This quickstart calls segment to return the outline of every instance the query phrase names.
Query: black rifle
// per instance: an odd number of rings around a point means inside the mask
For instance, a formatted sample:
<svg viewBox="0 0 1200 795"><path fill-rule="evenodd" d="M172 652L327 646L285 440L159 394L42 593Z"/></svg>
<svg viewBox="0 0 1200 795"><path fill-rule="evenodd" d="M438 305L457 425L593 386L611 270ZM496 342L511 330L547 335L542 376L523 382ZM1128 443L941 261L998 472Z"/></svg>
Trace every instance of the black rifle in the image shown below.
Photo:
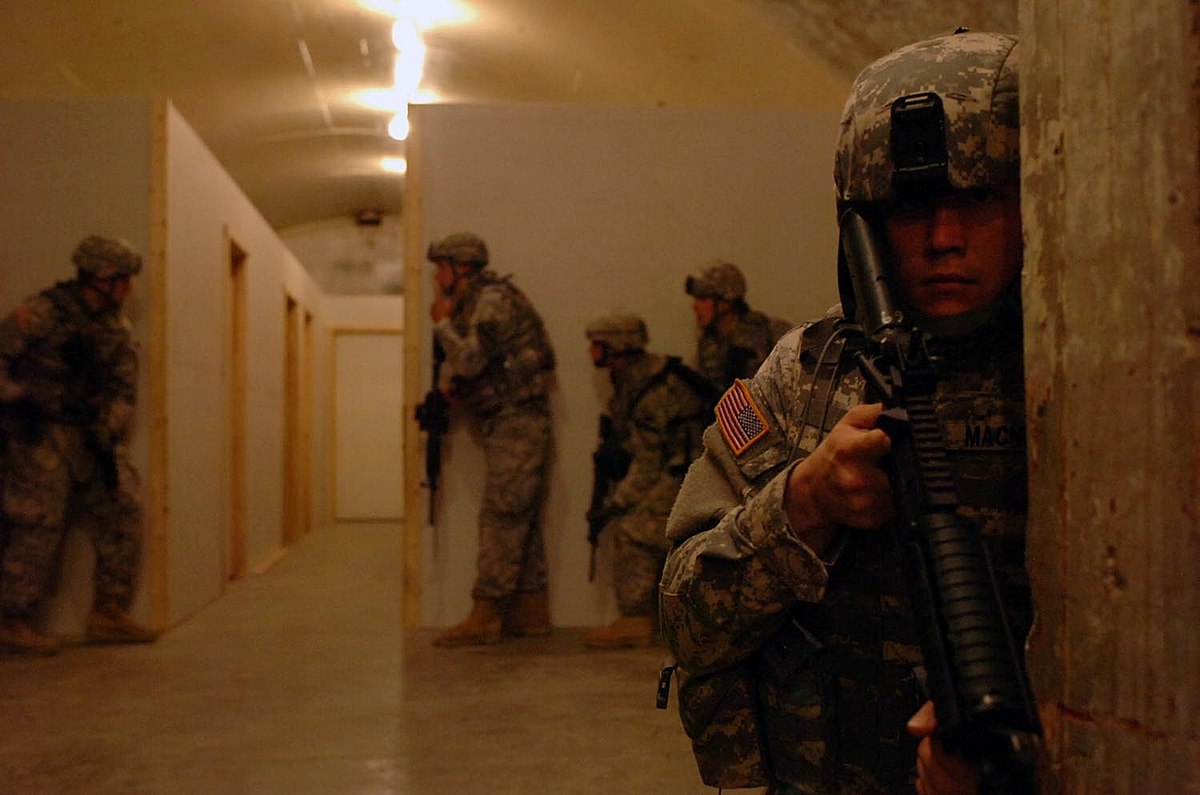
<svg viewBox="0 0 1200 795"><path fill-rule="evenodd" d="M433 345L432 386L421 404L416 407L415 416L421 430L427 433L425 465L425 479L422 484L429 489L429 522L434 523L436 511L436 493L440 477L442 442L449 425L449 401L439 387L441 367L445 359L445 353L441 345L435 340Z"/></svg>
<svg viewBox="0 0 1200 795"><path fill-rule="evenodd" d="M60 354L69 371L75 375L69 379L62 409L64 420L83 427L85 446L92 455L105 487L115 491L120 485L119 471L113 439L107 430L98 426L101 421L100 407L105 391L109 388L107 366L99 357L100 347L93 337L78 333L65 340L61 347Z"/></svg>
<svg viewBox="0 0 1200 795"><path fill-rule="evenodd" d="M855 360L868 385L870 399L882 402L885 409L877 424L891 438L891 451L885 463L896 500L895 536L911 586L914 619L928 677L927 686L936 711L939 738L945 749L975 762L981 771L980 792L989 795L1032 795L1037 792L1036 760L1041 743L1041 730L1034 699L1003 608L993 569L978 528L959 514L956 491L933 401L938 376L926 333L912 327L893 302L887 286L884 247L865 218L852 207L839 217L842 246L853 286L857 317L864 335Z"/></svg>
<svg viewBox="0 0 1200 795"><path fill-rule="evenodd" d="M611 416L602 413L599 422L599 445L593 453L593 489L590 503L587 513L588 529L588 541L591 548L590 553L588 581L593 581L595 574L596 550L601 532L610 517L604 509L604 502L613 485L621 480L628 470L632 457L624 448L615 434Z"/></svg>
<svg viewBox="0 0 1200 795"><path fill-rule="evenodd" d="M42 405L28 398L22 398L14 402L0 404L0 437L3 441L0 450L7 450L7 444L11 441L17 441L27 444L39 444L45 436L49 421Z"/></svg>

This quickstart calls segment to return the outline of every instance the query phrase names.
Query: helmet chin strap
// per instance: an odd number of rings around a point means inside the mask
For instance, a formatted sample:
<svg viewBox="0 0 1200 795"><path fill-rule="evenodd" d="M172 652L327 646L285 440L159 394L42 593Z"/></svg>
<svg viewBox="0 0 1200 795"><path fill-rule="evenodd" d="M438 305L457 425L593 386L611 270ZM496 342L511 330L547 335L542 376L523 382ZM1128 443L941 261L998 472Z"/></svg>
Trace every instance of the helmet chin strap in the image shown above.
<svg viewBox="0 0 1200 795"><path fill-rule="evenodd" d="M948 316L933 316L914 311L909 311L915 326L928 332L938 339L954 340L966 337L990 324L995 318L998 311L998 302L987 306Z"/></svg>

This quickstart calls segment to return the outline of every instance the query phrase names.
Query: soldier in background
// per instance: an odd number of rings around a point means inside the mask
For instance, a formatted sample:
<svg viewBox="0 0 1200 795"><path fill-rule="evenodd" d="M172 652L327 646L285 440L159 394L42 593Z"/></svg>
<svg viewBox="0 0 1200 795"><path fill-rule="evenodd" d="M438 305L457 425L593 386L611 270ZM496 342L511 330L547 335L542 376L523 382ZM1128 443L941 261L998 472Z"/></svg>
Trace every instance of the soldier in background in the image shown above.
<svg viewBox="0 0 1200 795"><path fill-rule="evenodd" d="M131 278L141 270L141 256L126 243L109 237L89 236L80 243L72 256L78 275L27 299L0 324L0 416L8 446L3 475L2 504L5 536L0 564L0 645L9 652L40 655L55 654L60 642L34 629L35 612L54 583L68 527L83 525L90 531L96 554L93 604L86 623L86 639L94 643L150 642L157 633L134 622L129 615L141 553L141 510L137 475L129 459L127 444L135 408L138 358L122 307L131 290Z"/></svg>
<svg viewBox="0 0 1200 795"><path fill-rule="evenodd" d="M686 279L685 290L693 299L693 310L700 333L697 350L698 370L723 392L737 378L745 379L753 376L776 342L792 325L787 321L770 317L749 307L745 300L746 282L741 270L734 264L719 259L707 263Z"/></svg>
<svg viewBox="0 0 1200 795"><path fill-rule="evenodd" d="M612 624L592 630L584 639L588 647L602 649L642 646L654 641L657 587L669 544L665 532L666 521L689 464L702 448L701 434L712 418L711 410L717 394L702 376L683 365L678 358L646 351L647 331L643 319L631 314L611 314L592 321L585 330L594 366L608 369L614 389L607 407L614 439L628 455L628 467L588 517L589 523L598 524L613 535L614 563L613 583L620 616Z"/></svg>
<svg viewBox="0 0 1200 795"><path fill-rule="evenodd" d="M477 577L472 590L473 608L468 617L436 638L433 645L444 647L498 643L503 635L541 635L550 632L545 548L539 521L546 490L553 439L548 395L556 359L541 318L527 297L506 277L500 278L486 267L490 258L484 241L472 233L457 233L430 244L427 257L436 267L436 290L431 310L434 337L445 353L445 363L452 371L448 400L463 405L480 431L486 468L483 500L479 515Z"/></svg>

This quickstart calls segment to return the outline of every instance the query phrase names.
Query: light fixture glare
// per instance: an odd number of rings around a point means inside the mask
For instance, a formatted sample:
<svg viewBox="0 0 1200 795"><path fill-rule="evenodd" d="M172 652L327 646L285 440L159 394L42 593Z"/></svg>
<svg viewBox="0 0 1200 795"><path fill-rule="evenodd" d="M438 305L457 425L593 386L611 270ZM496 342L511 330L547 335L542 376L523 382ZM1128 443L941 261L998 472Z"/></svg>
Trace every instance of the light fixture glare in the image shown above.
<svg viewBox="0 0 1200 795"><path fill-rule="evenodd" d="M393 117L389 123L388 128L389 135L395 140L402 141L406 139L410 130L410 125L406 113L398 113Z"/></svg>
<svg viewBox="0 0 1200 795"><path fill-rule="evenodd" d="M390 173L401 174L405 174L407 169L407 163L405 158L401 157L383 157L380 162L380 166L386 171Z"/></svg>

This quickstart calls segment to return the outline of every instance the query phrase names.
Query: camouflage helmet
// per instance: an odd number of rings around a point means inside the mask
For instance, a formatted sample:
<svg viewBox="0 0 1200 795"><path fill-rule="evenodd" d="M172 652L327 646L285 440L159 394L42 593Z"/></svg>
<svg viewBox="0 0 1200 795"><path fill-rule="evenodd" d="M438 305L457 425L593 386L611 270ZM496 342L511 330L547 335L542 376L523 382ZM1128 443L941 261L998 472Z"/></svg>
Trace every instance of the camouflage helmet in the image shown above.
<svg viewBox="0 0 1200 795"><path fill-rule="evenodd" d="M468 264L482 267L487 265L489 260L488 251L485 243L479 236L468 232L462 232L449 235L430 244L427 254L427 259L433 262L442 261L449 261L459 264Z"/></svg>
<svg viewBox="0 0 1200 795"><path fill-rule="evenodd" d="M80 273L85 273L100 279L105 279L120 275L132 276L140 272L142 265L141 255L123 240L99 235L90 235L80 242L73 253L72 260Z"/></svg>
<svg viewBox="0 0 1200 795"><path fill-rule="evenodd" d="M644 350L648 340L646 325L642 318L630 313L613 313L593 319L586 328L585 334L589 341L604 344L611 353L623 353Z"/></svg>
<svg viewBox="0 0 1200 795"><path fill-rule="evenodd" d="M685 289L688 295L698 298L718 298L728 301L744 300L746 289L746 282L744 276L738 266L724 260L714 260L707 263L697 272L688 276L685 283Z"/></svg>
<svg viewBox="0 0 1200 795"><path fill-rule="evenodd" d="M903 47L871 64L856 77L842 115L840 136L835 159L835 183L839 202L886 202L912 189L914 195L928 195L932 192L993 186L1019 180L1018 52L1016 37L1004 34L959 31Z"/></svg>

